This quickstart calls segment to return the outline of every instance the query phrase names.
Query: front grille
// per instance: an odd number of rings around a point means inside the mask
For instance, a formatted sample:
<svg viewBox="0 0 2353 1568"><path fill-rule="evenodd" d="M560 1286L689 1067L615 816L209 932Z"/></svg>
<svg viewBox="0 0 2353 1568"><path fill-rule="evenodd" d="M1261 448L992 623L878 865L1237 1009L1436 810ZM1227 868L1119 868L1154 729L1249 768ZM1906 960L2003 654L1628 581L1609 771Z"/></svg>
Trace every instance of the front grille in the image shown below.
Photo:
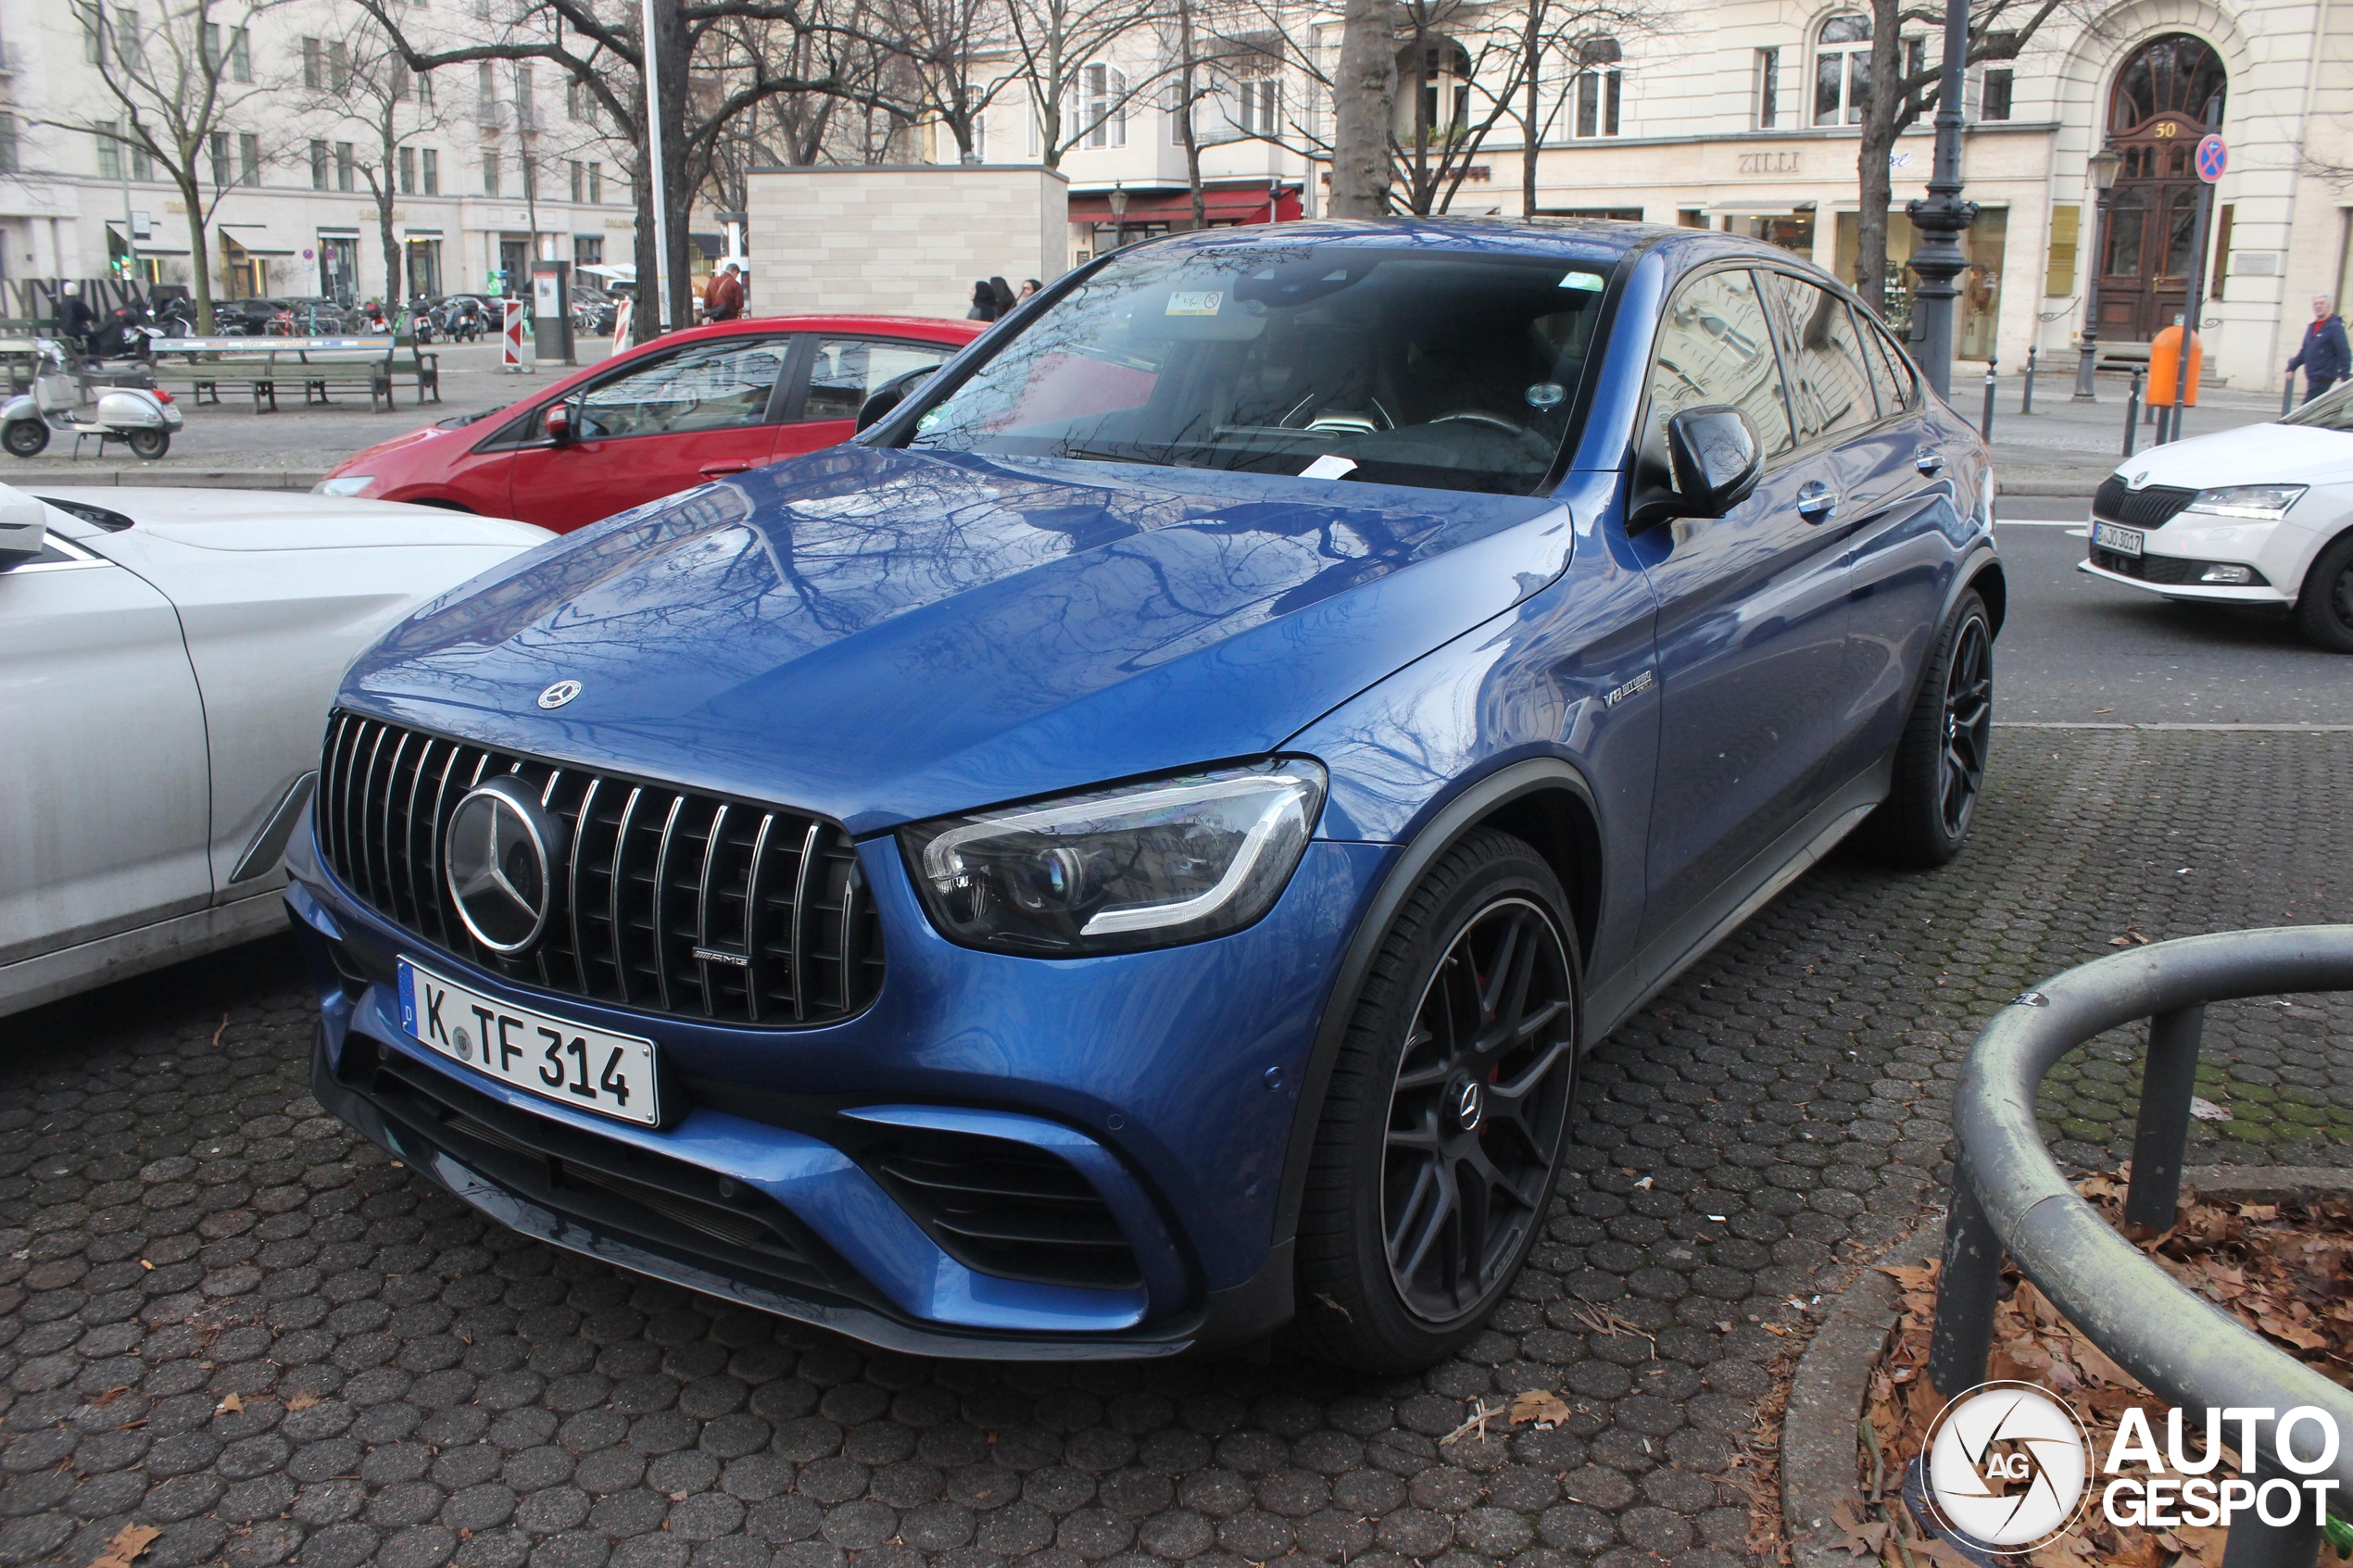
<svg viewBox="0 0 2353 1568"><path fill-rule="evenodd" d="M408 1133L516 1195L650 1249L736 1277L751 1275L797 1288L834 1287L846 1272L790 1212L762 1193L698 1166L514 1110L475 1088L354 1035L341 1075L368 1092L382 1111Z"/></svg>
<svg viewBox="0 0 2353 1568"><path fill-rule="evenodd" d="M2153 529L2161 526L2183 509L2196 495L2196 490L2164 486L2152 486L2137 491L2129 489L2120 478L2112 474L2096 490L2093 503L2093 514L2102 520L2135 527Z"/></svg>
<svg viewBox="0 0 2353 1568"><path fill-rule="evenodd" d="M812 815L702 795L453 740L338 710L330 718L316 798L320 847L330 867L354 895L387 920L453 954L525 985L648 1011L778 1028L834 1022L859 1010L877 994L885 972L881 927L848 834L837 823ZM501 957L476 942L453 909L440 869L440 843L459 800L477 782L501 772L522 778L568 829L569 855L552 872L547 931L529 952Z"/></svg>
<svg viewBox="0 0 2353 1568"><path fill-rule="evenodd" d="M2090 558L2095 567L2153 583L2171 585L2198 584L2208 567L2217 563L2203 560L2151 555L2132 557L2094 546ZM2223 586L2268 586L2268 580L2260 571L2249 568L2249 582Z"/></svg>
<svg viewBox="0 0 2353 1568"><path fill-rule="evenodd" d="M945 1253L975 1271L1012 1279L1099 1289L1136 1288L1141 1283L1140 1271L1129 1244L1101 1194L1076 1169L1056 1155L1012 1140L925 1129L893 1128L888 1137L865 1150L862 1160L901 1207L919 1221Z"/></svg>

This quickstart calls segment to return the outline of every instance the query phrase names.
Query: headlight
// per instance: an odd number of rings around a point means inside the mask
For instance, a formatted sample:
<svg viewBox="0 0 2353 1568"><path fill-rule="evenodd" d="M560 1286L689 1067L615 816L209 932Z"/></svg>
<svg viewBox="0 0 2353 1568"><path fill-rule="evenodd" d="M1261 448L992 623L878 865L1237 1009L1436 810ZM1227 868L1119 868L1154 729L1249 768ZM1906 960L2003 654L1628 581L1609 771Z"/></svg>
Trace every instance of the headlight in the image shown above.
<svg viewBox="0 0 2353 1568"><path fill-rule="evenodd" d="M373 475L340 475L328 478L316 486L317 492L333 496L357 496L376 482Z"/></svg>
<svg viewBox="0 0 2353 1568"><path fill-rule="evenodd" d="M1283 759L1256 766L1200 772L1040 804L936 821L901 830L903 845L929 913L943 933L963 945L1041 956L1075 956L1165 947L1221 935L1252 923L1272 907L1304 851L1326 790L1326 771L1312 759Z"/></svg>
<svg viewBox="0 0 2353 1568"><path fill-rule="evenodd" d="M2253 485L2201 490L2183 509L2187 512L2251 521L2278 521L2308 488L2302 485Z"/></svg>

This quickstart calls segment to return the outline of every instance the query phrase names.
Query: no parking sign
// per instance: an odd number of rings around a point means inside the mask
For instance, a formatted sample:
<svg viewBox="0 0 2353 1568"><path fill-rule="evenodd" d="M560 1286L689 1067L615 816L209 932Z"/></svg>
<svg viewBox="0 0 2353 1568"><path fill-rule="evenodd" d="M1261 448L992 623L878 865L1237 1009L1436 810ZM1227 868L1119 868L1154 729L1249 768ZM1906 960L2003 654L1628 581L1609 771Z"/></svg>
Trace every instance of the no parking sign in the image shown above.
<svg viewBox="0 0 2353 1568"><path fill-rule="evenodd" d="M2227 169L2228 160L2226 144L2221 135L2210 133L2201 139L2196 149L2195 165L2198 177L2208 184L2218 182Z"/></svg>

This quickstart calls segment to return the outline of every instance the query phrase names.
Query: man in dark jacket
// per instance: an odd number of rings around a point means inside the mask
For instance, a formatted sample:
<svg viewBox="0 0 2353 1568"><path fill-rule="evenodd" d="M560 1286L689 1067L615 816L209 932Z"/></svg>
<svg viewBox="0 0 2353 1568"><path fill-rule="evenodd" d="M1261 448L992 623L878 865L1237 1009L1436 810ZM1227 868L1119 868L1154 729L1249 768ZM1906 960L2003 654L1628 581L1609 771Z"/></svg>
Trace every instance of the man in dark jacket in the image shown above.
<svg viewBox="0 0 2353 1568"><path fill-rule="evenodd" d="M731 320L743 314L747 294L739 276L737 263L730 260L711 277L706 288L703 301L706 320L711 322Z"/></svg>
<svg viewBox="0 0 2353 1568"><path fill-rule="evenodd" d="M2349 350L2347 329L2343 319L2333 311L2330 297L2317 295L2313 299L2314 320L2307 327L2299 350L2287 365L2290 373L2302 367L2306 378L2307 403L2326 392L2353 370L2353 350Z"/></svg>

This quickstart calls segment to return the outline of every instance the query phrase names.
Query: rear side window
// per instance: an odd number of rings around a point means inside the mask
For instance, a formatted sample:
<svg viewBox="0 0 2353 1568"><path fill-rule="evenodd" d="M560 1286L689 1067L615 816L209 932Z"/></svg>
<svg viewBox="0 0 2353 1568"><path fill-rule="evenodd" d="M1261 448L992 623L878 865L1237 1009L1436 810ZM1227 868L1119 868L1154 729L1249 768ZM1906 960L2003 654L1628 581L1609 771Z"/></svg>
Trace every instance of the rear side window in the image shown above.
<svg viewBox="0 0 2353 1568"><path fill-rule="evenodd" d="M805 420L854 420L868 396L887 383L910 371L941 365L954 351L947 347L879 340L826 337L818 339L811 371L811 381L800 416Z"/></svg>
<svg viewBox="0 0 2353 1568"><path fill-rule="evenodd" d="M1843 299L1810 282L1780 272L1763 273L1762 282L1791 353L1790 391L1801 444L1858 429L1874 422L1879 413L1863 344Z"/></svg>
<svg viewBox="0 0 2353 1568"><path fill-rule="evenodd" d="M1887 333L1864 319L1868 363L1882 411L1889 414L1914 407L1918 401L1918 386L1914 373Z"/></svg>
<svg viewBox="0 0 2353 1568"><path fill-rule="evenodd" d="M1771 335L1752 274L1743 270L1707 272L1680 288L1660 324L1650 387L1649 438L1664 449L1664 423L1675 414L1695 407L1723 404L1742 410L1756 429L1764 453L1774 456L1794 446Z"/></svg>

